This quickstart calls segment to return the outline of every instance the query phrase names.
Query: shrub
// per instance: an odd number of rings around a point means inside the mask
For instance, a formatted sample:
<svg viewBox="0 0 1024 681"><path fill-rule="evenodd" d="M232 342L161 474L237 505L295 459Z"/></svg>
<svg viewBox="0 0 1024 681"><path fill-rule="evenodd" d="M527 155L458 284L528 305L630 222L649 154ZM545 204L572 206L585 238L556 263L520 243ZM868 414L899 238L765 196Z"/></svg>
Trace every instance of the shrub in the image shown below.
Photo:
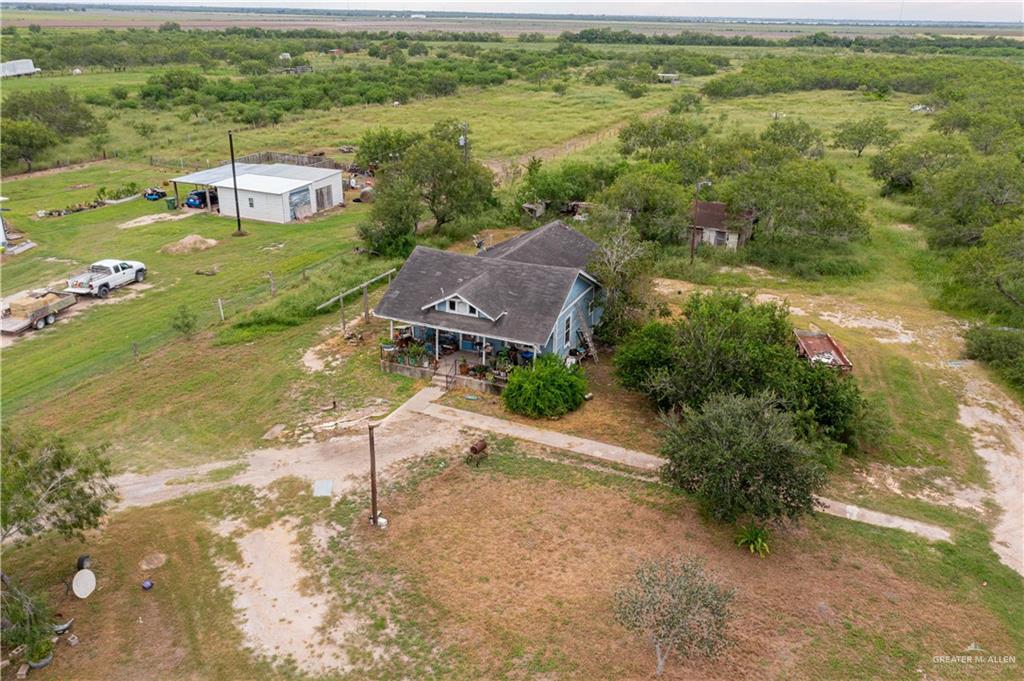
<svg viewBox="0 0 1024 681"><path fill-rule="evenodd" d="M190 310L188 306L183 304L178 309L171 322L171 328L187 338L191 338L195 335L198 325L198 316Z"/></svg>
<svg viewBox="0 0 1024 681"><path fill-rule="evenodd" d="M727 645L726 626L730 615L729 606L734 596L734 590L720 586L696 558L644 562L637 570L632 581L615 594L615 618L630 631L653 643L656 654L656 675L662 675L667 658L674 652L685 658L715 655Z"/></svg>
<svg viewBox="0 0 1024 681"><path fill-rule="evenodd" d="M630 98L637 99L642 97L647 94L649 88L646 84L631 80L622 80L616 83L616 88L621 92Z"/></svg>
<svg viewBox="0 0 1024 681"><path fill-rule="evenodd" d="M581 369L577 367L568 368L557 355L546 354L535 359L535 365L515 368L510 375L502 396L506 408L513 412L536 418L557 417L581 407L587 392L587 383Z"/></svg>
<svg viewBox="0 0 1024 681"><path fill-rule="evenodd" d="M670 325L652 321L630 334L617 348L613 358L616 376L624 387L640 391L652 372L671 365L674 330Z"/></svg>
<svg viewBox="0 0 1024 681"><path fill-rule="evenodd" d="M663 469L664 476L675 485L694 494L711 516L718 520L730 522L746 517L762 520L796 518L813 510L815 494L826 484L826 471L814 449L799 438L794 416L780 410L778 401L768 392L752 397L722 394L713 396L699 409L687 408L679 415L668 420L662 443L662 453L669 460Z"/></svg>
<svg viewBox="0 0 1024 681"><path fill-rule="evenodd" d="M985 362L1017 390L1024 391L1024 330L979 325L971 328L965 334L966 346L965 353L968 358Z"/></svg>

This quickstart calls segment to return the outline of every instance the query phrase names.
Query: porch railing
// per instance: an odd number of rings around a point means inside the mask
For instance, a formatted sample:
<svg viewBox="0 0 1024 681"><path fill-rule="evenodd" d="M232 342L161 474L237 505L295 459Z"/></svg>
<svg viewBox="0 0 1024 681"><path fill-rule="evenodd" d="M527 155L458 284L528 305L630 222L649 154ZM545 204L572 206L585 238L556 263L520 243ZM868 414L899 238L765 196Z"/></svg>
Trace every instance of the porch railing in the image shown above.
<svg viewBox="0 0 1024 681"><path fill-rule="evenodd" d="M449 391L455 380L458 371L459 361L453 361L446 375L445 380L445 392Z"/></svg>

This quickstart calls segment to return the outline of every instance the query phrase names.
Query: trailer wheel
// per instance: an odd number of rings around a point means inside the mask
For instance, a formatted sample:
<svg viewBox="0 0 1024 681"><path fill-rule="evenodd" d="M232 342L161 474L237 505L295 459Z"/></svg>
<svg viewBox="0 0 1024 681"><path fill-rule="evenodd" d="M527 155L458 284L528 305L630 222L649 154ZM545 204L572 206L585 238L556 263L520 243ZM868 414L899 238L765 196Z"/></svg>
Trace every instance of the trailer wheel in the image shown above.
<svg viewBox="0 0 1024 681"><path fill-rule="evenodd" d="M56 315L52 313L45 317L45 322L48 326L49 325L54 323L56 319Z"/></svg>
<svg viewBox="0 0 1024 681"><path fill-rule="evenodd" d="M136 283L140 283L144 280L145 276L145 270L138 270L135 275L135 281Z"/></svg>
<svg viewBox="0 0 1024 681"><path fill-rule="evenodd" d="M109 287L106 285L104 285L99 288L97 292L97 296L102 299L106 299L109 294Z"/></svg>
<svg viewBox="0 0 1024 681"><path fill-rule="evenodd" d="M45 318L41 318L34 322L33 327L37 330L41 330L46 326L46 322Z"/></svg>

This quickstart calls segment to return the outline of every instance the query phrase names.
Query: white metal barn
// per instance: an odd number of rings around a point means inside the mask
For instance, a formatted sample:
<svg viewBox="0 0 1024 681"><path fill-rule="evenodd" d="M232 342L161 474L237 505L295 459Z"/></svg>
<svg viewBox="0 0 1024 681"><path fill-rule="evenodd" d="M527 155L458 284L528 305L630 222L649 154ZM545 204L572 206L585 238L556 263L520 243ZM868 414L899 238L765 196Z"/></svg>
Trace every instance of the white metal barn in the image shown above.
<svg viewBox="0 0 1024 681"><path fill-rule="evenodd" d="M344 203L342 176L341 170L279 163L271 164L236 163L238 197L238 208L242 218L275 223L287 223ZM231 175L230 164L176 178L172 182L193 184L218 188L219 213L232 217L236 215L234 194L235 180Z"/></svg>
<svg viewBox="0 0 1024 681"><path fill-rule="evenodd" d="M42 70L34 66L33 60L29 59L20 59L1 63L0 66L0 77L12 77L32 75Z"/></svg>

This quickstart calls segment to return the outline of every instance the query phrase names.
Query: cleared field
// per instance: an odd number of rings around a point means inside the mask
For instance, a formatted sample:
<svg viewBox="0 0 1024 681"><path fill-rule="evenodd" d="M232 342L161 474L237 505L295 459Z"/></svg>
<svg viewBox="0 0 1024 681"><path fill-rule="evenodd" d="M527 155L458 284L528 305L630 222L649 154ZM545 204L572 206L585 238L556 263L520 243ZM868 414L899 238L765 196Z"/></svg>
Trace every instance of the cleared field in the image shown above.
<svg viewBox="0 0 1024 681"><path fill-rule="evenodd" d="M674 92L671 86L654 87L647 96L631 100L613 87L574 83L563 97L544 88L519 82L486 89L465 89L453 96L418 100L400 106L372 105L323 111L308 111L288 117L277 125L248 130L224 118L207 119L204 115L183 121L178 111L122 110L101 108L101 117L108 122L112 142L106 146L109 153L144 162L152 156L173 163L212 165L228 158L227 131L235 128L236 153L241 155L263 150L304 153L320 150L339 158L338 145L355 143L364 131L382 126L421 130L440 120L455 117L470 124L474 154L483 159L506 159L604 129L635 114L666 107ZM109 90L109 86L96 86L93 79L113 85L119 75L99 73L94 76L24 80L13 88L38 88L59 84L84 93ZM96 158L97 152L84 137L55 149L40 164ZM157 70L129 71L130 82L142 82ZM154 128L154 134L139 133L141 123Z"/></svg>
<svg viewBox="0 0 1024 681"><path fill-rule="evenodd" d="M266 548L275 555L281 548L298 569L318 576L306 582L305 592L330 605L348 662L325 679L478 678L551 678L596 679L647 678L653 670L652 650L613 621L611 596L642 559L684 554L701 556L724 584L738 589L729 633L735 645L715 661L670 660L665 678L889 678L914 676L918 668L945 678L978 677L933 662L933 655L955 655L962 649L963 623L970 621L971 636L993 654L1010 655L1021 646L1021 580L999 565L966 533L951 545L933 545L905 534L825 516L778 533L771 558L762 561L733 547L731 530L706 522L687 500L661 486L528 456L557 457L557 452L527 449L507 440L492 440L492 456L479 468L466 467L455 452L442 452L395 472L381 494L391 524L384 534L365 525L366 490L331 502L310 497L308 483L284 477L262 494L237 486L118 514L83 543L44 539L5 556L5 570L51 592L62 614L74 618L83 646L62 649L52 668L37 673L40 679L160 679L168 676L211 679L285 679L299 676L295 660L265 658L245 650L231 593L251 588L230 578L244 568L244 544L253 531L288 526L295 543ZM97 561L101 587L87 602L65 597L60 580L84 551ZM983 678L1013 678L1013 666L985 666ZM286 589L274 589L265 599L294 598ZM137 586L144 577L157 585L147 593ZM292 622L283 618L275 628L291 632Z"/></svg>

